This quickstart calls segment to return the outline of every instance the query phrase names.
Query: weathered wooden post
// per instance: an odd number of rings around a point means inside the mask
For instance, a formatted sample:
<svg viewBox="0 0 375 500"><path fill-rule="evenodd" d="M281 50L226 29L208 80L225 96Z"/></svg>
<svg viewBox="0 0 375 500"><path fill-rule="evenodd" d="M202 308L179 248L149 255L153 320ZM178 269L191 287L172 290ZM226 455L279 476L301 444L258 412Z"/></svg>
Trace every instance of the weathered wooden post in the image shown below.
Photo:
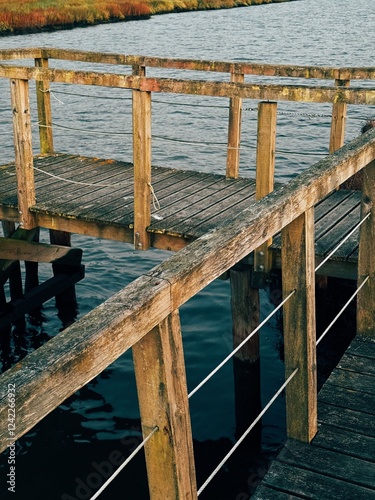
<svg viewBox="0 0 375 500"><path fill-rule="evenodd" d="M256 199L259 200L274 190L274 186L275 154L276 148L277 102L260 102L258 105L258 124L257 143L256 166ZM272 238L254 251L254 272L261 276L268 272L272 268L271 255L268 249L272 242Z"/></svg>
<svg viewBox="0 0 375 500"><path fill-rule="evenodd" d="M133 90L132 94L133 102L133 153L134 175L134 241L135 249L142 250L147 250L150 245L150 235L146 230L151 222L151 92L137 90ZM141 66L133 66L133 74L141 77L145 75L145 68Z"/></svg>
<svg viewBox="0 0 375 500"><path fill-rule="evenodd" d="M259 324L260 310L260 296L259 289L265 287L265 277L271 267L271 260L268 255L268 247L272 241L270 240L254 251L254 269L244 262L240 263L230 270L231 290L232 301L233 343L235 349ZM233 358L235 393L236 435L240 437L261 411L260 370L259 333L256 333L237 353ZM261 102L258 106L258 127L256 173L256 198L260 199L271 192L274 186L274 176L276 132L277 102ZM261 425L260 423L249 437L248 444L253 447L259 447L261 440Z"/></svg>
<svg viewBox="0 0 375 500"><path fill-rule="evenodd" d="M51 101L49 80L36 80L36 91L38 115L40 146L40 151L44 154L53 153L54 149L53 143L52 122ZM35 61L35 66L41 68L41 69L48 68L48 58L37 58Z"/></svg>
<svg viewBox="0 0 375 500"><path fill-rule="evenodd" d="M242 98L234 97L230 99L229 110L228 133L228 149L227 154L226 177L229 178L238 178L239 174L240 145L241 133L242 105ZM231 75L231 82L236 83L234 82L244 83L244 74L232 72Z"/></svg>
<svg viewBox="0 0 375 500"><path fill-rule="evenodd" d="M233 369L234 377L236 438L240 437L259 414L261 410L260 371L259 336L257 332L233 357ZM248 263L239 263L230 270L231 302L233 337L233 348L237 347L244 339L248 337L259 324L260 312L260 306L259 289L251 287L251 280L252 270ZM247 438L247 444L252 448L259 448L261 441L261 424L260 421Z"/></svg>
<svg viewBox="0 0 375 500"><path fill-rule="evenodd" d="M155 427L159 428L145 446L146 462L148 475L150 495L151 500L182 499L197 499L197 493L192 439L181 331L178 311L175 311L132 347L143 432L146 438Z"/></svg>
<svg viewBox="0 0 375 500"><path fill-rule="evenodd" d="M360 228L358 267L358 284L359 286L368 275L370 277L358 293L357 298L357 334L364 335L374 335L375 299L375 216L374 212L375 200L375 160L374 160L363 169L362 199L361 214L361 219L371 212L370 215Z"/></svg>
<svg viewBox="0 0 375 500"><path fill-rule="evenodd" d="M15 157L17 180L18 203L20 226L25 229L30 229L36 226L35 216L28 209L35 204L35 193L32 142L29 94L29 85L27 80L15 79L10 79L11 91L11 96L13 116L14 143L15 149Z"/></svg>
<svg viewBox="0 0 375 500"><path fill-rule="evenodd" d="M314 209L311 208L292 222L282 230L282 275L283 297L287 296L295 289L294 295L284 304L284 336L285 370L287 379L298 367L297 373L286 388L286 401L287 429L288 437L307 442L311 441L317 431L317 378L316 355L315 302L315 285L314 281L315 271L314 230Z"/></svg>
<svg viewBox="0 0 375 500"><path fill-rule="evenodd" d="M336 102L333 104L332 113L330 139L329 152L332 153L344 145L345 133L346 120L347 108L347 104L343 102ZM334 84L337 86L349 87L350 83L350 80L346 80L336 79Z"/></svg>

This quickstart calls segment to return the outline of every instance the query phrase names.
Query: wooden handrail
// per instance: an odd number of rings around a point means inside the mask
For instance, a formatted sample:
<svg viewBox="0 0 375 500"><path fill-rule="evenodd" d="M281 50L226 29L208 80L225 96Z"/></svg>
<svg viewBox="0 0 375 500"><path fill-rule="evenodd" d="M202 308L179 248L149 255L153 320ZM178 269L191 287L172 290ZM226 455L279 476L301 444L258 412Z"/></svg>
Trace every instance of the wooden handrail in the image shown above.
<svg viewBox="0 0 375 500"><path fill-rule="evenodd" d="M113 53L103 53L56 48L26 48L24 49L10 49L0 50L0 60L12 60L32 58L46 58L86 62L102 64L125 65L136 65L163 68L210 72L239 73L253 75L274 76L292 78L337 79L341 80L354 79L375 79L375 67L336 67L293 65L277 65L252 62L236 62L209 60L177 59Z"/></svg>
<svg viewBox="0 0 375 500"><path fill-rule="evenodd" d="M234 217L231 225L203 236L137 280L69 327L2 375L0 379L3 386L11 383L17 386L16 399L18 422L15 439L20 437L72 394L91 380L168 316L199 291L283 228L312 207L343 182L375 159L375 128L316 164L287 184L280 187ZM5 449L8 443L7 426L7 398L2 394L0 401L0 451Z"/></svg>

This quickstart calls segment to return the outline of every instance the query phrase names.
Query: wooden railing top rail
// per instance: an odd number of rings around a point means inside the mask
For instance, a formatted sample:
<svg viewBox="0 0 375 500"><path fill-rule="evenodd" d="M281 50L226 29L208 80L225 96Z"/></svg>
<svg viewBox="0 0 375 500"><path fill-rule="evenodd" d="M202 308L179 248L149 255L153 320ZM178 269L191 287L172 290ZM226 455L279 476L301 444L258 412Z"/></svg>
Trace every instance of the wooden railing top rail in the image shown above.
<svg viewBox="0 0 375 500"><path fill-rule="evenodd" d="M17 428L15 439L20 437L72 394L95 377L123 353L130 348L170 314L207 285L335 189L343 182L375 159L375 129L372 129L321 161L287 184L280 187L234 217L230 225L207 234L138 279L82 318L6 372L0 377L3 388L14 383L16 388ZM4 450L9 442L7 431L8 402L3 391L0 401L0 451Z"/></svg>
<svg viewBox="0 0 375 500"><path fill-rule="evenodd" d="M170 78L156 78L110 73L70 70L62 69L4 65L0 65L0 77L14 79L45 81L73 84L113 87L152 92L174 93L198 95L233 98L233 97L266 100L300 101L307 102L342 102L350 104L358 104L375 105L375 87L345 87L296 85L266 84L189 80L182 80Z"/></svg>
<svg viewBox="0 0 375 500"><path fill-rule="evenodd" d="M248 75L276 76L281 77L311 79L309 78L322 79L349 80L354 79L375 79L375 67L341 67L267 64L254 62L233 62L225 61L154 57L138 55L131 55L112 53L104 53L57 48L25 48L23 49L6 49L0 51L0 60L12 60L34 58L45 58L106 64L153 67L161 68L211 72L236 73Z"/></svg>

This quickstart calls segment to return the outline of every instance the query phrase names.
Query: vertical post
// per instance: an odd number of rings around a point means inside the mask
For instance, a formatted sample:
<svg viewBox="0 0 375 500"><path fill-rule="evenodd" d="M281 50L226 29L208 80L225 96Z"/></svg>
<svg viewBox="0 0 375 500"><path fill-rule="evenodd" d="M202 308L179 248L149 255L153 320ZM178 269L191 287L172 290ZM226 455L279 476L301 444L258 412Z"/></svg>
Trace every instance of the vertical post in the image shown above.
<svg viewBox="0 0 375 500"><path fill-rule="evenodd" d="M26 229L30 229L36 226L35 217L28 209L35 204L35 191L33 162L32 141L30 115L29 90L28 80L10 79L11 91L11 96L13 115L13 122L15 153L15 158L17 179L18 201L20 220L20 226Z"/></svg>
<svg viewBox="0 0 375 500"><path fill-rule="evenodd" d="M135 249L146 250L150 245L150 234L146 231L151 222L151 92L137 90L133 90L132 94L133 98L133 152L134 174L134 241ZM133 73L143 77L145 68L141 67L133 67Z"/></svg>
<svg viewBox="0 0 375 500"><path fill-rule="evenodd" d="M52 124L51 101L50 90L50 86L48 81L41 80L36 82L36 91L38 115L39 126L40 148L41 153L44 154L53 153L54 149L53 143ZM35 61L35 67L48 68L48 58L37 58Z"/></svg>
<svg viewBox="0 0 375 500"><path fill-rule="evenodd" d="M150 495L151 500L182 499L197 499L192 439L181 331L178 311L175 311L164 320L133 347L133 354L138 395L140 407L143 432L145 437L157 426L158 430L146 444L145 449Z"/></svg>
<svg viewBox="0 0 375 500"><path fill-rule="evenodd" d="M277 102L260 102L258 105L258 120L257 143L256 166L256 199L258 200L273 191L274 187L275 154L276 144ZM260 273L268 272L272 266L271 255L268 249L272 242L272 238L258 248L254 251L254 271Z"/></svg>
<svg viewBox="0 0 375 500"><path fill-rule="evenodd" d="M363 169L362 199L361 218L365 217L371 210L371 216L361 225L360 230L358 268L358 284L359 286L368 275L370 277L358 293L357 298L357 334L364 335L374 335L375 294L375 216L374 212L375 200L375 160L374 160Z"/></svg>
<svg viewBox="0 0 375 500"><path fill-rule="evenodd" d="M314 246L314 212L313 207L297 218L282 230L282 269L283 297L287 296L295 289L294 295L284 304L284 339L286 379L290 376L297 367L298 371L286 388L287 429L288 437L307 442L311 441L317 431L317 379L316 356L315 303L314 269L315 265Z"/></svg>
<svg viewBox="0 0 375 500"><path fill-rule="evenodd" d="M334 102L332 110L332 117L331 124L330 141L329 152L332 153L344 145L345 133L346 118L347 110L347 104L342 102ZM350 83L350 80L345 80L335 79L335 86L340 86L349 87Z"/></svg>
<svg viewBox="0 0 375 500"><path fill-rule="evenodd" d="M260 365L259 334L257 333L234 355L233 361L235 404L236 437L240 437L259 414L261 410L260 375ZM259 325L260 311L260 304L259 289L251 288L251 269L249 265L239 263L230 270L231 302L233 333L233 347L236 348ZM261 423L259 422L249 436L247 443L252 448L259 448L261 441ZM245 451L248 452L248 446Z"/></svg>
<svg viewBox="0 0 375 500"><path fill-rule="evenodd" d="M9 277L9 285L11 300L17 300L23 296L23 290L21 270L20 261L15 260L12 265L12 269L11 273ZM6 238L11 238L16 230L14 222L6 221L2 221L2 226L5 239Z"/></svg>
<svg viewBox="0 0 375 500"><path fill-rule="evenodd" d="M227 154L226 177L236 179L239 175L240 142L241 136L242 101L242 98L234 97L230 99L229 110L228 135L228 149ZM244 82L244 74L238 73L231 73L231 82L233 83L237 82L242 83Z"/></svg>

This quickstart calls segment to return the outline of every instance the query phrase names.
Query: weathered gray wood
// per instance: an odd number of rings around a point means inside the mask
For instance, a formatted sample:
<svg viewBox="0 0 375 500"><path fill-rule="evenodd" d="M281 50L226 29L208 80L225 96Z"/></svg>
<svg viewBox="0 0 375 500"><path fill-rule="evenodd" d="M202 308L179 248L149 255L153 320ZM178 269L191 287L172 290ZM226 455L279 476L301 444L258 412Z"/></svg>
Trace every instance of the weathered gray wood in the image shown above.
<svg viewBox="0 0 375 500"><path fill-rule="evenodd" d="M353 390L364 392L375 395L375 380L373 375L368 375L364 373L360 373L350 370L337 369L330 375L329 383Z"/></svg>
<svg viewBox="0 0 375 500"><path fill-rule="evenodd" d="M257 488L255 492L251 497L252 500L292 500L301 498L290 494L280 491L275 490L274 488L270 488L262 484Z"/></svg>
<svg viewBox="0 0 375 500"><path fill-rule="evenodd" d="M342 407L364 412L373 415L375 414L375 405L373 395L366 392L360 392L358 391L340 387L329 382L326 382L321 390L319 394L319 399L327 403Z"/></svg>
<svg viewBox="0 0 375 500"><path fill-rule="evenodd" d="M361 434L370 436L375 438L375 429L373 425L374 417L372 414L364 413L360 409L354 410L341 406L337 406L328 402L326 403L318 397L318 422L329 422L332 426L346 430L357 432Z"/></svg>
<svg viewBox="0 0 375 500"><path fill-rule="evenodd" d="M375 454L375 438L373 437L341 429L333 428L327 424L321 424L319 431L314 441L314 445L320 447L334 450L341 453L345 453L351 456L367 460L373 461Z"/></svg>
<svg viewBox="0 0 375 500"><path fill-rule="evenodd" d="M369 488L364 487L351 484L344 480L339 480L323 474L314 472L301 468L298 469L298 475L296 472L296 468L276 461L271 466L265 478L264 483L269 486L304 498L315 498L321 500L341 500L344 498L353 498L360 500L369 500L375 498L375 491Z"/></svg>
<svg viewBox="0 0 375 500"><path fill-rule="evenodd" d="M293 440L288 440L276 459L281 463L303 468L316 472L322 472L330 477L346 481L350 473L350 480L354 483L363 486L375 489L375 463L364 460L317 447L309 445Z"/></svg>

